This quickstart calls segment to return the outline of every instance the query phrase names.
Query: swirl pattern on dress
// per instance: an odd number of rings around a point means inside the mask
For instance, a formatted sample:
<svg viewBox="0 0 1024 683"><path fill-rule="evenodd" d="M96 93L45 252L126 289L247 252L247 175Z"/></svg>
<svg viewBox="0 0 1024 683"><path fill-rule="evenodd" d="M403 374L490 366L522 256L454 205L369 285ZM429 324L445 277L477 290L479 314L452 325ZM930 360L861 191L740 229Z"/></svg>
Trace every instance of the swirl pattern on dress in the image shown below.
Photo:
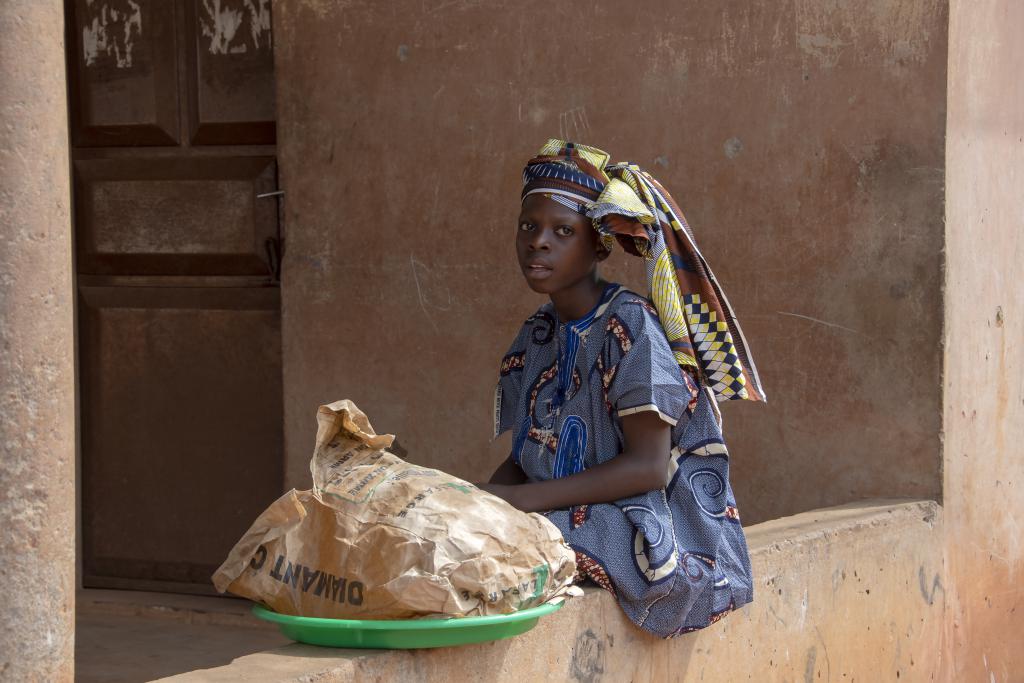
<svg viewBox="0 0 1024 683"><path fill-rule="evenodd" d="M540 345L544 345L550 342L553 338L555 331L556 325L554 317L546 311L542 311L532 316L530 320L534 322L532 333L532 340L534 344Z"/></svg>
<svg viewBox="0 0 1024 683"><path fill-rule="evenodd" d="M725 514L727 505L724 498L726 491L726 482L720 473L713 469L707 468L700 468L690 474L688 479L695 502L705 514L714 517L720 517Z"/></svg>
<svg viewBox="0 0 1024 683"><path fill-rule="evenodd" d="M634 559L638 571L650 585L672 578L677 566L677 555L674 535L666 529L654 510L644 505L622 505L622 510L635 528L633 541Z"/></svg>
<svg viewBox="0 0 1024 683"><path fill-rule="evenodd" d="M556 480L583 471L588 436L586 423L579 416L572 415L565 420L558 438L558 445L553 468L553 476Z"/></svg>
<svg viewBox="0 0 1024 683"><path fill-rule="evenodd" d="M683 571L688 579L692 582L698 582L704 579L706 574L713 572L716 564L714 558L702 553L692 552L683 552L682 565Z"/></svg>

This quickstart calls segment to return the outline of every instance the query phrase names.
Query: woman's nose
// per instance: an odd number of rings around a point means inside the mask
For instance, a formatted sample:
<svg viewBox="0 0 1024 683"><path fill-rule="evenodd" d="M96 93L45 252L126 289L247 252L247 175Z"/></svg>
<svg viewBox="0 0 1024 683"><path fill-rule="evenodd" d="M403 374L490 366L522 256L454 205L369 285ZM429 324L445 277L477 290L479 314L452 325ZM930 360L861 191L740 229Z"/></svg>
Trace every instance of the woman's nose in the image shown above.
<svg viewBox="0 0 1024 683"><path fill-rule="evenodd" d="M550 237L547 230L539 228L535 229L531 237L530 246L531 250L548 250L550 247Z"/></svg>

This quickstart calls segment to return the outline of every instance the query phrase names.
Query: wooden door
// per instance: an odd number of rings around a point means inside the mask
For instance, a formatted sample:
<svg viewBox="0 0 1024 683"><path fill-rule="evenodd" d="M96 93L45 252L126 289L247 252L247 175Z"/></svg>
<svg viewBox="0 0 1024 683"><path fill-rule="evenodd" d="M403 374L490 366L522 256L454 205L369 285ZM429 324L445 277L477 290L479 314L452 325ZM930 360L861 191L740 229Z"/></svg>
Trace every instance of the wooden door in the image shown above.
<svg viewBox="0 0 1024 683"><path fill-rule="evenodd" d="M255 517L281 493L283 469L279 273L280 236L276 192L273 59L269 0L66 0L79 343L83 579L86 586L210 592L209 576Z"/></svg>

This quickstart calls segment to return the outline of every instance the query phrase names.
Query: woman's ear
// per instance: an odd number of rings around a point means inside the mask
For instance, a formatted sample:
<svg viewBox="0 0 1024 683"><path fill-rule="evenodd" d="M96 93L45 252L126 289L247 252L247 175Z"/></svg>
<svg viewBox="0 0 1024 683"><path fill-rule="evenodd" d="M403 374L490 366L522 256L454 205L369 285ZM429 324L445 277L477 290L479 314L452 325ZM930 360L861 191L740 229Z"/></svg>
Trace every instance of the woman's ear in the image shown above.
<svg viewBox="0 0 1024 683"><path fill-rule="evenodd" d="M599 243L597 249L596 257L599 262L606 260L611 254L611 251L607 249L604 245Z"/></svg>

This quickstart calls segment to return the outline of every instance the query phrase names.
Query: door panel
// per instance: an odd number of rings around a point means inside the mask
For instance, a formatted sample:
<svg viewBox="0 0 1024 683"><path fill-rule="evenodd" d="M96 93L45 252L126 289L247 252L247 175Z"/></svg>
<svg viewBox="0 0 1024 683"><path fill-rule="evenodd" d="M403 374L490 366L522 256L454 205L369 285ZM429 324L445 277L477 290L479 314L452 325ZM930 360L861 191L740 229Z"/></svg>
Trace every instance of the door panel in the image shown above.
<svg viewBox="0 0 1024 683"><path fill-rule="evenodd" d="M84 570L86 585L117 587L133 579L209 585L209 577L259 513L281 493L278 479L264 475L282 468L279 289L271 288L82 287L79 298L82 432L82 449L93 457L83 458Z"/></svg>
<svg viewBox="0 0 1024 683"><path fill-rule="evenodd" d="M175 3L164 0L71 0L69 4L68 33L69 69L71 73L71 100L72 144L78 146L147 145L176 145L179 140L178 62L175 32Z"/></svg>
<svg viewBox="0 0 1024 683"><path fill-rule="evenodd" d="M211 574L258 514L281 493L283 479L278 219L270 10L267 0L66 0L73 147L75 248L78 289L83 585L209 593Z"/></svg>
<svg viewBox="0 0 1024 683"><path fill-rule="evenodd" d="M80 274L196 275L265 275L269 272L267 241L277 238L277 208L275 202L256 197L276 188L276 164L272 156L250 156L246 157L176 158L78 159L74 164L74 174L78 238L76 248Z"/></svg>
<svg viewBox="0 0 1024 683"><path fill-rule="evenodd" d="M186 30L188 48L189 114L193 144L273 144L275 136L273 58L269 0L188 0Z"/></svg>

